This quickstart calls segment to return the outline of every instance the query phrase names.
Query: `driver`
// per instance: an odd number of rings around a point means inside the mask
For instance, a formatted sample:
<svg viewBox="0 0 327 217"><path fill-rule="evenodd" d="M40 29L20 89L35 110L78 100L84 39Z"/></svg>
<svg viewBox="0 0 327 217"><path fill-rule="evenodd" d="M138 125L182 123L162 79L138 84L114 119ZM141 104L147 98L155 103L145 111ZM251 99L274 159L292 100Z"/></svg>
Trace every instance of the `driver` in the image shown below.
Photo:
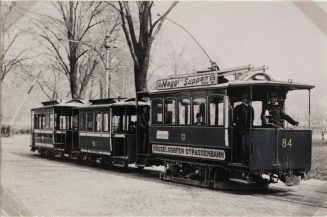
<svg viewBox="0 0 327 217"><path fill-rule="evenodd" d="M289 123L295 126L298 126L300 122L296 121L283 111L283 110L279 104L277 98L277 94L274 93L270 95L269 101L267 105L264 108L261 115L261 119L264 127L265 126L283 127L283 122L280 120L285 120ZM268 120L267 122L266 113L268 113Z"/></svg>

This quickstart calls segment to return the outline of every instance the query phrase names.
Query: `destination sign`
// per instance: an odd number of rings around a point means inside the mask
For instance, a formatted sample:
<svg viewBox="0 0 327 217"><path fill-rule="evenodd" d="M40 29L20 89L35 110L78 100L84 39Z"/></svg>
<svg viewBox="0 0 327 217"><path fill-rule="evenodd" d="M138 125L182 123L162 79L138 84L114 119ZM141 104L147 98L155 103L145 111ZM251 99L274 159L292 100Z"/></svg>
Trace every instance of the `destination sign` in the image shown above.
<svg viewBox="0 0 327 217"><path fill-rule="evenodd" d="M176 155L181 156L191 157L202 158L218 160L225 160L225 151L223 150L212 149L198 148L191 147L177 146L171 146L165 145L153 144L152 147L152 152L158 154Z"/></svg>
<svg viewBox="0 0 327 217"><path fill-rule="evenodd" d="M158 80L157 83L157 90L172 89L176 88L191 87L201 86L208 85L213 85L217 84L218 78L215 74L209 74L205 75L200 75L184 77L167 79Z"/></svg>

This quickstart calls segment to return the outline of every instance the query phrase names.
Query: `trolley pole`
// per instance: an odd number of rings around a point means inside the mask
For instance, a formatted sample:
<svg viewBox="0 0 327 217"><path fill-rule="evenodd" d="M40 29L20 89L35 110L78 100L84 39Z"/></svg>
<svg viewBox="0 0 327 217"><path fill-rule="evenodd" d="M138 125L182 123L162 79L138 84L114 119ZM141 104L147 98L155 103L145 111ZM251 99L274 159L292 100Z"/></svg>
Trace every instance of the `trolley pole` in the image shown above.
<svg viewBox="0 0 327 217"><path fill-rule="evenodd" d="M109 51L110 47L110 40L109 42L110 36L108 35L107 34L104 40L104 46L106 50L106 59L105 63L106 77L106 94L107 98L110 98L110 85L109 87L110 79L110 58L109 54L110 55Z"/></svg>
<svg viewBox="0 0 327 217"><path fill-rule="evenodd" d="M15 120L16 120L18 114L19 114L25 103L28 98L28 97L39 78L41 73L43 72L40 70L33 82L26 94L25 96L18 107L11 120L8 127L9 133L10 136L10 128L15 124Z"/></svg>

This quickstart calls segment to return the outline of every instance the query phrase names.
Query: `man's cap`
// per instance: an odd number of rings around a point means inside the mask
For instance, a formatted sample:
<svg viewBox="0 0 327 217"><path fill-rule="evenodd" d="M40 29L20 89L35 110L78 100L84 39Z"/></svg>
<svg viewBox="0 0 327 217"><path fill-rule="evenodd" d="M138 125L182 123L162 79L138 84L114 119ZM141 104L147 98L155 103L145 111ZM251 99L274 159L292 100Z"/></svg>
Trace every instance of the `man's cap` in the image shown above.
<svg viewBox="0 0 327 217"><path fill-rule="evenodd" d="M197 113L196 116L197 118L203 116L201 113Z"/></svg>
<svg viewBox="0 0 327 217"><path fill-rule="evenodd" d="M248 99L249 98L249 94L241 94L242 99L243 98L247 98Z"/></svg>
<svg viewBox="0 0 327 217"><path fill-rule="evenodd" d="M270 93L270 97L272 98L273 97L278 97L278 94L276 93Z"/></svg>

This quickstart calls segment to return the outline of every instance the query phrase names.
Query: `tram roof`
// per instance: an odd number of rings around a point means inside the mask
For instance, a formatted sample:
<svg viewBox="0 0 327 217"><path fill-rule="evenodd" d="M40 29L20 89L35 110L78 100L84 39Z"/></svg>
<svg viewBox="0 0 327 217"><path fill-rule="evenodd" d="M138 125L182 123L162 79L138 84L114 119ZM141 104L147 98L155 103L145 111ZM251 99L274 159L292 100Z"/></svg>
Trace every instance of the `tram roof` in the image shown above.
<svg viewBox="0 0 327 217"><path fill-rule="evenodd" d="M152 94L169 92L184 91L200 90L219 89L226 89L234 87L247 86L252 86L283 87L289 90L298 90L307 89L309 90L315 87L314 85L311 85L299 83L290 82L276 81L240 81L236 80L238 81L232 81L225 83L213 85L206 85L194 87L176 88L167 89L163 90L156 90L151 93L154 93Z"/></svg>
<svg viewBox="0 0 327 217"><path fill-rule="evenodd" d="M112 107L127 106L131 106L135 107L136 106L136 102L135 101L131 101L128 99L117 102L108 104L95 104L97 105L89 104L81 107L77 107L82 109L97 108L101 108ZM144 106L151 105L147 102L139 101L138 104L138 106Z"/></svg>
<svg viewBox="0 0 327 217"><path fill-rule="evenodd" d="M60 102L56 100L52 101L50 101L42 102L42 103L44 106L31 109L32 111L40 109L48 108L59 107L75 107L73 108L79 107L83 107L88 106L88 103L82 100L76 99L71 99L73 100L68 100Z"/></svg>
<svg viewBox="0 0 327 217"><path fill-rule="evenodd" d="M169 92L184 91L202 90L217 89L228 89L233 87L242 86L257 86L278 87L282 87L288 90L295 90L306 89L310 90L316 86L300 83L296 83L291 80L287 81L275 81L270 75L266 73L267 67L265 66L255 68L250 65L247 66L226 69L219 71L210 71L203 73L197 73L173 76L163 79L157 81L157 90L153 91L152 94ZM231 78L227 76L235 76L235 78L229 79Z"/></svg>

